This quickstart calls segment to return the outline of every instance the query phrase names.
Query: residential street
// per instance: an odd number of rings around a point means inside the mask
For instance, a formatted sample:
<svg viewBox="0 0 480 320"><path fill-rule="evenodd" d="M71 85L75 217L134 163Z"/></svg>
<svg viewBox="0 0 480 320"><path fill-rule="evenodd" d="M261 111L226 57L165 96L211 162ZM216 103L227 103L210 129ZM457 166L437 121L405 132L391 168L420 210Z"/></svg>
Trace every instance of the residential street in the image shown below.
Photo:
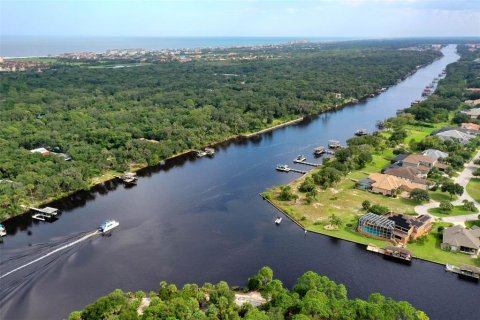
<svg viewBox="0 0 480 320"><path fill-rule="evenodd" d="M456 200L452 202L453 206L462 205L463 200L473 201L480 213L480 204L471 197L466 191L466 186L470 180L473 176L473 171L480 166L474 164L473 161L480 158L480 150L473 158L470 162L466 164L464 170L454 180L454 182L459 184L464 187L464 191L462 195ZM477 220L479 212L460 216L455 216L440 218L443 222L447 222L455 224L464 225L465 221L473 220ZM429 209L438 207L440 202L434 201L430 201L429 203L423 204L415 207L415 212L418 214L422 214L431 216L435 218L439 218L432 215L428 212Z"/></svg>

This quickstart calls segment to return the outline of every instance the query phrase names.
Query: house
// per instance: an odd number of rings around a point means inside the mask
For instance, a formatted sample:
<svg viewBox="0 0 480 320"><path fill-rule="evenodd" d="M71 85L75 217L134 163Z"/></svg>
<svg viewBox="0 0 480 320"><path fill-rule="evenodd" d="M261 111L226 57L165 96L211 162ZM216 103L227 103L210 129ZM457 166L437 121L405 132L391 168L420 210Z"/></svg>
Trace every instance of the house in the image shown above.
<svg viewBox="0 0 480 320"><path fill-rule="evenodd" d="M480 99L477 99L473 100L465 100L464 103L470 106L475 106L479 104L480 104Z"/></svg>
<svg viewBox="0 0 480 320"><path fill-rule="evenodd" d="M397 168L392 168L388 169L383 172L385 174L390 175L407 180L407 181L416 183L424 185L428 185L430 182L428 179L422 178L423 174L418 168L412 167L399 167Z"/></svg>
<svg viewBox="0 0 480 320"><path fill-rule="evenodd" d="M400 165L403 167L414 167L421 171L425 176L434 166L441 170L447 169L447 165L440 162L436 159L432 157L426 156L422 154L411 154L401 161Z"/></svg>
<svg viewBox="0 0 480 320"><path fill-rule="evenodd" d="M449 228L446 228L443 232L443 240L441 246L442 249L445 250L457 252L461 252L469 254L476 255L480 254L480 227L475 226L471 229L466 229L461 226L457 225Z"/></svg>
<svg viewBox="0 0 480 320"><path fill-rule="evenodd" d="M422 215L415 217L397 213L388 213L385 217L395 223L394 231L393 232L395 242L403 244L407 244L409 241L417 239L422 236L427 234L431 229L433 225L433 220L430 216Z"/></svg>
<svg viewBox="0 0 480 320"><path fill-rule="evenodd" d="M462 123L461 126L461 128L466 129L470 131L480 131L480 125L475 123Z"/></svg>
<svg viewBox="0 0 480 320"><path fill-rule="evenodd" d="M422 152L422 155L435 159L435 160L444 159L448 157L448 153L440 151L441 150L431 149L427 149Z"/></svg>
<svg viewBox="0 0 480 320"><path fill-rule="evenodd" d="M415 189L421 189L425 190L428 188L424 185L417 183L411 182L405 179L400 178L391 175L378 173L373 173L368 176L369 179L373 181L370 186L369 190L374 193L380 193L384 195L394 195L397 191L399 189L404 192L408 193Z"/></svg>
<svg viewBox="0 0 480 320"><path fill-rule="evenodd" d="M38 148L30 150L31 153L39 153L45 156L50 154L49 150L46 149L42 147L40 148Z"/></svg>
<svg viewBox="0 0 480 320"><path fill-rule="evenodd" d="M367 213L359 218L359 222L357 228L358 232L366 236L378 239L391 241L393 243L407 244L411 240L416 239L428 233L431 229L433 225L433 220L430 216L422 215L415 217L396 213L392 213L382 216L371 213Z"/></svg>
<svg viewBox="0 0 480 320"><path fill-rule="evenodd" d="M466 115L472 119L478 119L480 116L480 108L473 108L468 110L462 111L460 112Z"/></svg>
<svg viewBox="0 0 480 320"><path fill-rule="evenodd" d="M453 130L449 130L437 133L436 136L440 137L443 141L448 140L454 139L458 141L460 142L458 143L464 144L468 143L470 140L474 138L474 135L460 131L461 130L451 129Z"/></svg>

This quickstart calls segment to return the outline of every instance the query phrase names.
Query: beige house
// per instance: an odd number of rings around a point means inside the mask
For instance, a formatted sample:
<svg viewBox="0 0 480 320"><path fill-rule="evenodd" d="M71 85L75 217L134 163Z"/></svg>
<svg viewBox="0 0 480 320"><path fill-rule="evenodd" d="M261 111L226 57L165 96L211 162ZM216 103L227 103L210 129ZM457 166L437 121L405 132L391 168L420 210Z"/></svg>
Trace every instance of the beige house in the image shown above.
<svg viewBox="0 0 480 320"><path fill-rule="evenodd" d="M399 189L403 192L407 192L408 193L415 189L421 189L426 190L427 186L423 184L412 182L408 180L391 175L378 173L372 173L367 178L374 182L370 184L370 191L374 193L380 193L384 195L394 195L397 189Z"/></svg>
<svg viewBox="0 0 480 320"><path fill-rule="evenodd" d="M441 246L442 249L450 251L467 253L468 254L476 255L480 254L480 228L475 226L471 229L466 229L461 226L457 225L449 228L446 228L443 232L443 240Z"/></svg>

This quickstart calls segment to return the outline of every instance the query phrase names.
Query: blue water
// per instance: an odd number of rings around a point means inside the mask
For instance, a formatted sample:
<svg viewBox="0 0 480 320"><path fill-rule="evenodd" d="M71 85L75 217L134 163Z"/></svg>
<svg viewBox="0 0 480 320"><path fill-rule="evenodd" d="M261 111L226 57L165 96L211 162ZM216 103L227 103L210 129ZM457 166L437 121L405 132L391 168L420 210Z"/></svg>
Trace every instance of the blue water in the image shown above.
<svg viewBox="0 0 480 320"><path fill-rule="evenodd" d="M324 41L343 40L348 40L345 38L316 38L282 37L72 37L44 37L22 36L0 36L0 56L5 57L19 57L42 56L56 55L71 52L94 52L99 53L111 49L143 48L149 50L207 47L225 47L276 44L282 44L296 40Z"/></svg>

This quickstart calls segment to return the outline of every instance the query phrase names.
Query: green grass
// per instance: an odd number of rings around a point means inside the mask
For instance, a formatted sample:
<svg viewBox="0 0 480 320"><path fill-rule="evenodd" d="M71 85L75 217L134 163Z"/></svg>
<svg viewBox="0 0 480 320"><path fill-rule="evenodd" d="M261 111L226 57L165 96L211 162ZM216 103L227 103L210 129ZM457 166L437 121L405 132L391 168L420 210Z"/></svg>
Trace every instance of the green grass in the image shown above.
<svg viewBox="0 0 480 320"><path fill-rule="evenodd" d="M440 217L456 216L463 215L467 215L476 213L477 212L468 211L464 209L462 205L458 206L454 206L454 208L449 212L442 211L440 208L432 208L427 211L433 215Z"/></svg>
<svg viewBox="0 0 480 320"><path fill-rule="evenodd" d="M473 220L471 221L465 221L465 226L468 228L473 228L471 227L476 226L480 227L480 220Z"/></svg>
<svg viewBox="0 0 480 320"><path fill-rule="evenodd" d="M431 199L438 202L447 201L452 202L450 201L454 201L459 197L455 195L451 197L449 193L439 191L441 190L439 189L435 191L430 191L429 194Z"/></svg>
<svg viewBox="0 0 480 320"><path fill-rule="evenodd" d="M478 202L480 202L480 178L472 178L467 185L466 188L467 193Z"/></svg>

